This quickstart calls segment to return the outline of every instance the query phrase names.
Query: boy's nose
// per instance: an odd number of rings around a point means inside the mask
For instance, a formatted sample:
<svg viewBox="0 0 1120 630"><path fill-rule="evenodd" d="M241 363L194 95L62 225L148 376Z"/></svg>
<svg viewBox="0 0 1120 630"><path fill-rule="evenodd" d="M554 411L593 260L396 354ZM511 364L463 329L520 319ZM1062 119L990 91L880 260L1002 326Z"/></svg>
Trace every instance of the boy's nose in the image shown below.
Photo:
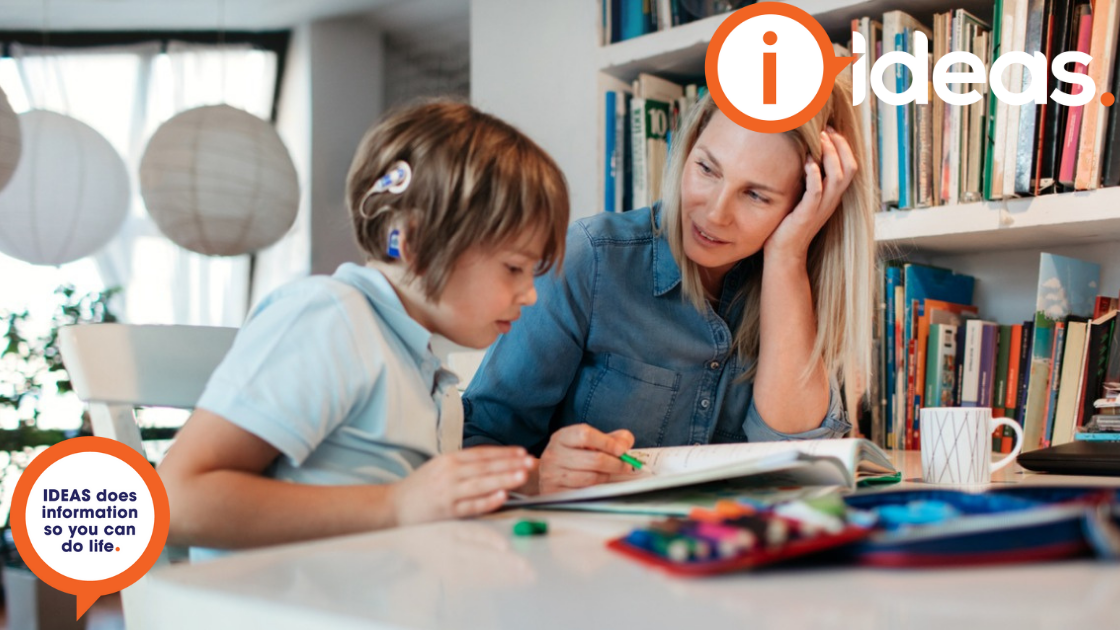
<svg viewBox="0 0 1120 630"><path fill-rule="evenodd" d="M535 284L531 284L528 289L528 290L523 293L521 303L525 306L532 306L536 303L537 299L537 293L535 289Z"/></svg>

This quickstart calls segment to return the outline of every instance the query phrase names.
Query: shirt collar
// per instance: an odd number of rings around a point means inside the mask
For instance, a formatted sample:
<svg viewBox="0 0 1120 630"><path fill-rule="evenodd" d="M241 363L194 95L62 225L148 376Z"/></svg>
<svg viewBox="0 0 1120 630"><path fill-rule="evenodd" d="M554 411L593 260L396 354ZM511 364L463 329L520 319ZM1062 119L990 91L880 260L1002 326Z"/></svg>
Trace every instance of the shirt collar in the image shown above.
<svg viewBox="0 0 1120 630"><path fill-rule="evenodd" d="M333 277L356 288L364 294L380 318L395 332L421 364L434 358L431 348L433 334L409 316L395 290L381 272L373 268L350 263L345 263L338 268Z"/></svg>
<svg viewBox="0 0 1120 630"><path fill-rule="evenodd" d="M679 266L673 256L666 231L662 230L659 232L661 202L656 202L651 210L651 222L654 228L655 238L653 252L653 295L659 297L664 295L679 285L681 281L681 275Z"/></svg>

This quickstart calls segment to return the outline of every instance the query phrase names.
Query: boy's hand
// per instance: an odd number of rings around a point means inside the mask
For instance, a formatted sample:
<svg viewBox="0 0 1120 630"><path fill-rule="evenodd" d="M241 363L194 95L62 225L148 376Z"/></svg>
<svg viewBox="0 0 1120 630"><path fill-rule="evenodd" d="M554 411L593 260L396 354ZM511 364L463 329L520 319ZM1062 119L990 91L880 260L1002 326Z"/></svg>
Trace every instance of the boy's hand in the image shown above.
<svg viewBox="0 0 1120 630"><path fill-rule="evenodd" d="M554 433L540 459L539 480L539 493L543 494L585 487L607 482L613 476L631 473L632 469L618 458L634 445L634 436L628 430L617 430L607 435L585 423L562 428Z"/></svg>
<svg viewBox="0 0 1120 630"><path fill-rule="evenodd" d="M524 484L533 461L521 447L483 446L438 456L427 462L405 479L393 485L392 498L398 525L412 524L478 515L495 510L505 502L508 491Z"/></svg>

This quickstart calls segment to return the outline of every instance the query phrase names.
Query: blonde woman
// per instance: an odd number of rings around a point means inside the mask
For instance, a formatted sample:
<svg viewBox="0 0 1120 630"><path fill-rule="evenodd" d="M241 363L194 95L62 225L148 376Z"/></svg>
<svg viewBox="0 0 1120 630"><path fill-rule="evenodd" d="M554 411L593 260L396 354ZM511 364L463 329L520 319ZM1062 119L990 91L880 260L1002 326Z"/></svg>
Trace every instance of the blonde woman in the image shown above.
<svg viewBox="0 0 1120 630"><path fill-rule="evenodd" d="M870 363L874 250L872 216L875 198L860 150L857 116L852 106L849 86L839 82L820 114L799 128L783 134L756 134L727 119L708 96L700 101L675 137L659 205L621 214L606 213L576 222L569 228L564 268L537 280L539 304L493 346L465 396L465 445L519 445L540 459L522 491L545 493L593 485L629 470L617 457L630 448L730 442L841 437L850 429L836 382L866 378Z"/></svg>

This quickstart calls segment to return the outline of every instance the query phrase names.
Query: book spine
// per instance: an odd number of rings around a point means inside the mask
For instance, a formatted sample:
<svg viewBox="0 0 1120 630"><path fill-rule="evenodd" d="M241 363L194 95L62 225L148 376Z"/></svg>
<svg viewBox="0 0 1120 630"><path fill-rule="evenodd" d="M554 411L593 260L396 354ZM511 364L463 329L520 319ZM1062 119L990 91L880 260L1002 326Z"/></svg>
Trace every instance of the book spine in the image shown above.
<svg viewBox="0 0 1120 630"><path fill-rule="evenodd" d="M1058 392L1059 394L1061 369L1064 351L1065 324L1058 321L1055 325L1054 339L1051 356L1051 369L1049 377L1049 393L1045 415L1046 419L1042 442L1043 447L1049 447L1053 438L1053 434Z"/></svg>
<svg viewBox="0 0 1120 630"><path fill-rule="evenodd" d="M646 146L645 140L647 135L645 109L646 99L635 97L631 100L631 137L632 159L632 208L641 208L649 205L649 188Z"/></svg>
<svg viewBox="0 0 1120 630"><path fill-rule="evenodd" d="M901 105L896 108L898 155L898 209L905 209L910 208L912 204L909 193L910 187L910 173L909 138L910 132L908 122L909 105ZM904 93L908 80L909 73L906 66L902 64L895 64L896 93ZM900 33L896 35L895 46L896 50L907 52L909 48L908 44L910 29L905 29Z"/></svg>
<svg viewBox="0 0 1120 630"><path fill-rule="evenodd" d="M961 381L961 398L960 405L966 407L978 407L979 399L980 373L980 357L983 340L983 322L976 320L969 320L966 325L964 370Z"/></svg>
<svg viewBox="0 0 1120 630"><path fill-rule="evenodd" d="M1033 322L1027 321L1022 326L1022 341L1019 367L1018 406L1018 413L1016 418L1021 426L1025 424L1027 401L1027 394L1030 383L1031 357L1033 350L1034 339Z"/></svg>
<svg viewBox="0 0 1120 630"><path fill-rule="evenodd" d="M992 400L993 414L999 408L999 415L1002 416L1006 407L1008 378L1012 327L1008 325L999 325L997 339L997 359L995 369L995 378Z"/></svg>
<svg viewBox="0 0 1120 630"><path fill-rule="evenodd" d="M981 332L981 344L979 362L979 382L977 398L977 406L990 408L992 405L994 373L995 369L996 347L998 329L995 324L984 323Z"/></svg>
<svg viewBox="0 0 1120 630"><path fill-rule="evenodd" d="M605 95L604 112L604 194L603 211L612 212L619 210L615 205L615 188L617 184L619 169L619 163L616 148L616 126L615 122L617 93L613 91L607 91Z"/></svg>
<svg viewBox="0 0 1120 630"><path fill-rule="evenodd" d="M1077 165L1077 154L1080 143L1081 127L1084 110L1084 106L1072 106L1067 109L1065 136L1062 143L1061 164L1059 175L1059 180L1062 185L1070 188L1074 187ZM1093 14L1083 13L1078 25L1078 38L1077 51L1088 54L1092 32ZM1075 63L1074 73L1087 74L1085 64ZM1081 85L1075 85L1070 89L1070 94L1075 95L1080 94L1082 90Z"/></svg>
<svg viewBox="0 0 1120 630"><path fill-rule="evenodd" d="M1018 404L1019 365L1021 353L1022 333L1023 328L1021 324L1011 325L1011 332L1007 370L1006 398L1005 403L1007 417L1015 417Z"/></svg>
<svg viewBox="0 0 1120 630"><path fill-rule="evenodd" d="M1018 145L1016 154L1015 187L1016 194L1023 195L1033 194L1032 172L1034 163L1038 107L1032 102L1019 107L1019 124ZM1042 36L1045 0L1029 0L1025 46L1025 50L1031 52L1040 51L1043 45ZM1045 77L1032 77L1029 72L1024 72L1022 78L1021 91L1025 92L1034 80L1046 81ZM1046 72L1046 78L1051 75Z"/></svg>

